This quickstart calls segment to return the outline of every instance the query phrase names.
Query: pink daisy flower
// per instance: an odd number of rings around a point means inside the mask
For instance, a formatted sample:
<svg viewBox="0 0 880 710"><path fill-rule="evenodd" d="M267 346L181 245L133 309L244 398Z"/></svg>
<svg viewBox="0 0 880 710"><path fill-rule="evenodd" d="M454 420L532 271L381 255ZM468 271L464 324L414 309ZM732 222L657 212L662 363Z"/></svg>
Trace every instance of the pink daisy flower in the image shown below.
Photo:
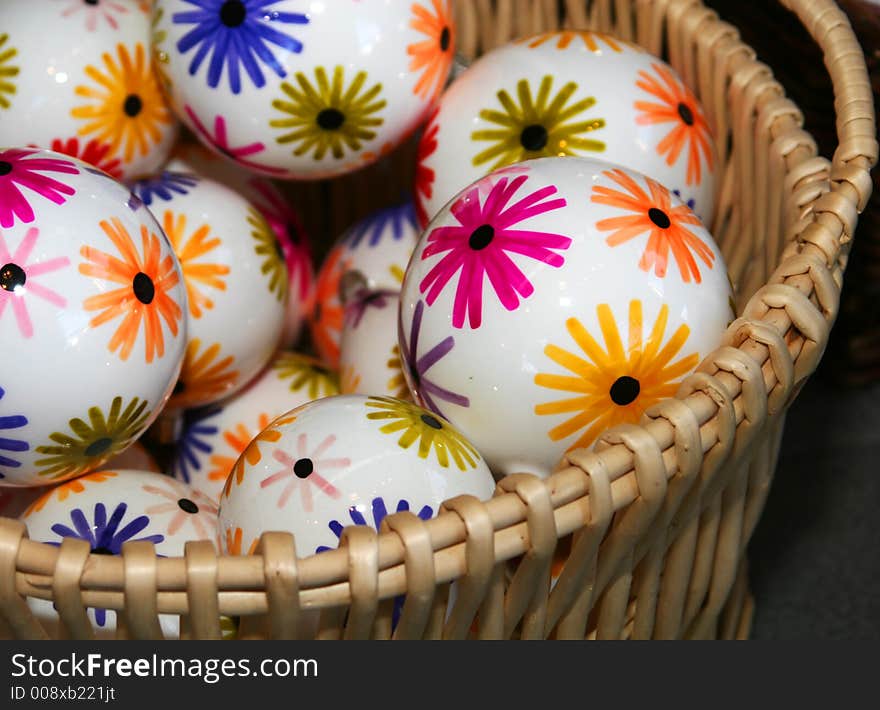
<svg viewBox="0 0 880 710"><path fill-rule="evenodd" d="M328 435L313 451L309 448L306 434L299 434L297 441L297 457L277 448L272 457L282 465L282 469L262 480L260 486L264 489L278 482L285 482L277 503L277 508L284 508L292 494L298 490L301 497L303 511L309 512L313 511L313 496L312 487L333 499L339 499L343 494L325 478L320 474L333 469L347 469L351 464L351 458L324 458L326 454L336 441L335 435Z"/></svg>
<svg viewBox="0 0 880 710"><path fill-rule="evenodd" d="M27 263L39 236L38 228L30 228L14 253L10 253L3 235L0 232L0 318L2 318L6 308L10 303L21 334L25 339L33 336L33 328L26 303L27 296L40 298L60 308L66 307L67 301L56 292L34 281L36 278L68 266L70 262L67 257L59 257L41 262Z"/></svg>
<svg viewBox="0 0 880 710"><path fill-rule="evenodd" d="M20 188L26 188L59 205L65 203L66 197L75 194L75 189L41 173L46 172L55 172L65 174L79 174L79 170L73 163L55 158L43 157L29 157L38 154L37 150L12 148L0 151L0 227L7 228L12 227L17 218L24 223L29 223L35 220L33 209Z"/></svg>
<svg viewBox="0 0 880 710"><path fill-rule="evenodd" d="M67 17L84 13L86 29L91 32L96 30L99 20L103 19L113 29L118 29L119 25L114 14L123 14L128 12L128 8L115 0L87 1L89 0L71 0L62 12L62 16Z"/></svg>
<svg viewBox="0 0 880 710"><path fill-rule="evenodd" d="M243 166L259 172L278 175L282 174L285 170L251 161L248 157L265 151L265 145L260 141L237 147L232 147L229 142L225 118L220 115L215 116L213 133L203 124L201 120L189 105L185 105L184 110L192 123L195 131L218 151L232 160Z"/></svg>
<svg viewBox="0 0 880 710"><path fill-rule="evenodd" d="M460 225L439 227L431 231L421 257L422 261L437 255L443 255L421 282L420 289L430 307L449 283L458 275L453 310L453 327L462 328L467 315L471 329L479 328L482 322L483 288L484 278L488 279L499 301L509 311L516 310L521 300L533 295L534 287L510 254L542 262L557 269L564 264L564 257L553 250L567 250L572 240L560 234L512 228L531 218L566 207L564 198L549 199L558 192L555 186L550 186L534 191L513 204L509 204L529 176L520 176L513 179L506 177L499 179L483 200L484 188L478 183L452 205L451 212Z"/></svg>

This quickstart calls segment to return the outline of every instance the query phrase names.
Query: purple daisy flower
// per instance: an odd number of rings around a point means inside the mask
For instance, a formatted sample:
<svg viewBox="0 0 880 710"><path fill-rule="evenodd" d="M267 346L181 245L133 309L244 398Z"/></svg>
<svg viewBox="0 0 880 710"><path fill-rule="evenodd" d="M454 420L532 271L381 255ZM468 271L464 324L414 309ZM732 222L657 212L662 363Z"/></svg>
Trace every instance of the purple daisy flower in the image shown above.
<svg viewBox="0 0 880 710"><path fill-rule="evenodd" d="M347 326L355 328L359 327L361 321L369 308L384 309L389 305L390 299L398 295L398 292L391 290L379 290L371 291L367 289L361 289L353 295L351 302L345 306L345 317Z"/></svg>
<svg viewBox="0 0 880 710"><path fill-rule="evenodd" d="M223 410L218 405L205 408L187 411L184 416L183 432L176 444L177 448L176 455L171 466L171 476L187 484L191 483L194 475L203 469L197 454L211 454L213 449L209 438L216 436L220 427L207 421L218 414Z"/></svg>
<svg viewBox="0 0 880 710"><path fill-rule="evenodd" d="M235 95L241 92L241 69L243 68L255 86L261 89L266 82L260 63L271 70L279 77L286 77L286 71L269 47L273 45L289 52L300 53L303 48L302 42L275 29L280 24L306 25L310 21L305 14L279 11L271 8L281 0L182 0L198 9L174 13L172 20L176 24L196 25L177 42L177 49L183 54L196 50L189 67L189 74L194 76L210 54L207 79L211 88L218 87L225 65L231 90Z"/></svg>
<svg viewBox="0 0 880 710"><path fill-rule="evenodd" d="M29 450L29 445L26 441L14 438L10 438L2 434L2 432L21 428L27 425L28 421L26 417L22 415L6 415L0 417L0 467L17 468L21 466L21 462L14 460L2 452L18 453ZM0 386L0 401L5 396L5 390ZM0 470L0 479L5 478L4 474Z"/></svg>
<svg viewBox="0 0 880 710"><path fill-rule="evenodd" d="M400 241L407 230L418 232L415 209L414 204L410 201L403 204L379 210L366 217L351 228L345 240L350 249L356 249L365 239L369 247L374 247L378 245L386 232L390 227L390 236L396 241Z"/></svg>
<svg viewBox="0 0 880 710"><path fill-rule="evenodd" d="M453 336L448 336L419 357L419 342L425 305L421 299L416 305L408 341L401 333L400 342L402 359L405 365L405 373L409 382L411 391L415 394L418 403L441 417L447 418L436 403L435 398L463 407L470 407L469 398L453 392L438 385L428 378L428 371L453 350L455 343Z"/></svg>
<svg viewBox="0 0 880 710"><path fill-rule="evenodd" d="M132 192L142 203L148 206L152 205L156 198L166 202L172 200L175 195L186 195L192 187L198 184L199 180L196 176L188 173L169 171L164 171L156 176L136 181L133 185Z"/></svg>
<svg viewBox="0 0 880 710"><path fill-rule="evenodd" d="M145 515L141 515L128 522L124 527L120 527L127 511L127 504L121 502L117 505L108 520L106 506L102 503L96 503L91 524L81 509L77 508L71 511L70 515L73 528L57 523L52 526L51 530L62 538L70 537L84 540L89 543L93 554L120 555L124 543L131 540L146 541L159 545L165 538L160 533L139 538L135 537L148 526L151 520ZM96 623L100 626L104 626L106 622L106 609L95 608ZM48 542L53 545L60 546L60 542Z"/></svg>
<svg viewBox="0 0 880 710"><path fill-rule="evenodd" d="M382 497L373 498L371 503L372 523L368 522L364 516L356 507L351 506L348 511L352 525L369 525L378 531L383 521L388 514L386 503ZM405 595L395 596L392 618L392 628L396 627L403 609ZM339 540L346 525L337 520L333 520L328 523L328 527ZM425 505L416 513L417 517L424 521L433 517L433 509L429 506ZM397 504L395 512L410 511L410 502L402 498ZM316 554L332 549L326 546L320 546L316 548Z"/></svg>

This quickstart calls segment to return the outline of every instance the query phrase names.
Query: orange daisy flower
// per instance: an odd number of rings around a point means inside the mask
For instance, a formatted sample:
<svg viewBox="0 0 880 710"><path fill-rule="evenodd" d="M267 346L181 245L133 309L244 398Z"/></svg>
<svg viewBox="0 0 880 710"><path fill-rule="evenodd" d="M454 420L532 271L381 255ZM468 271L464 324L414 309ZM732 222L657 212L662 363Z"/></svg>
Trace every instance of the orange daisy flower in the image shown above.
<svg viewBox="0 0 880 710"><path fill-rule="evenodd" d="M527 44L530 49L538 48L549 42L556 41L556 49L565 50L577 39L581 40L589 51L596 53L601 52L600 41L613 51L619 53L623 51L623 45L631 48L642 49L635 45L606 34L585 30L563 30L544 33L517 41L517 44Z"/></svg>
<svg viewBox="0 0 880 710"><path fill-rule="evenodd" d="M227 554L235 556L240 556L244 554L249 555L254 555L260 538L255 538L245 553L242 552L242 544L243 532L241 528L236 527L234 530L230 529L226 529L225 533L226 549Z"/></svg>
<svg viewBox="0 0 880 710"><path fill-rule="evenodd" d="M54 497L57 501L62 502L72 495L78 494L85 491L85 482L92 482L99 483L119 475L115 472L109 471L100 471L78 477L51 489L28 506L23 515L28 517L31 513L41 511L50 500Z"/></svg>
<svg viewBox="0 0 880 710"><path fill-rule="evenodd" d="M151 363L156 355L164 356L164 338L161 320L164 320L172 335L177 336L183 312L179 305L168 293L179 283L179 272L170 253L162 257L162 242L158 236L149 232L145 225L141 225L142 258L128 232L120 220L114 217L111 222L103 221L99 225L116 247L122 259L89 246L81 247L81 254L89 263L80 264L79 270L83 275L120 284L119 288L90 297L83 302L86 311L102 311L90 321L90 326L96 328L124 314L123 320L107 345L112 353L118 349L120 359L127 360L137 339L142 321L144 325L146 362Z"/></svg>
<svg viewBox="0 0 880 710"><path fill-rule="evenodd" d="M667 164L671 166L677 161L683 149L687 146L688 158L686 181L688 185L699 184L702 174L702 160L705 159L708 171L713 169L713 154L711 148L711 135L707 120L698 101L691 91L675 77L668 67L655 63L651 65L657 76L653 76L645 70L640 71L636 86L661 102L635 101L635 109L642 113L637 119L638 125L674 124L672 128L657 146L657 153L666 157Z"/></svg>
<svg viewBox="0 0 880 710"><path fill-rule="evenodd" d="M343 260L344 248L337 248L330 252L317 280L315 294L315 306L311 314L310 327L315 346L322 359L334 369L338 366L340 351L340 343L344 317L344 309L340 294L341 279L349 264L348 260Z"/></svg>
<svg viewBox="0 0 880 710"><path fill-rule="evenodd" d="M599 230L612 232L605 242L614 248L648 232L647 244L638 265L645 272L653 268L656 276L662 278L666 275L670 250L684 282L701 282L701 273L694 254L710 269L714 268L715 255L711 248L689 229L687 225L701 226L701 222L686 205L672 206L670 193L666 188L650 178L644 178L650 193L645 192L634 179L619 168L604 172L604 176L623 188L625 192L597 184L593 189L592 202L619 208L632 213L627 215L600 220L596 225Z"/></svg>
<svg viewBox="0 0 880 710"><path fill-rule="evenodd" d="M422 72L413 90L416 95L433 102L441 92L449 75L455 52L455 25L450 0L431 0L433 12L419 4L415 3L410 7L414 17L408 26L425 35L426 39L408 46L407 53L411 58L409 68L411 72Z"/></svg>
<svg viewBox="0 0 880 710"><path fill-rule="evenodd" d="M187 408L208 404L218 400L234 386L239 377L239 372L231 367L234 362L234 357L230 356L220 359L221 345L215 342L200 354L202 344L200 338L193 338L187 345L180 375L171 400L171 406Z"/></svg>
<svg viewBox="0 0 880 710"><path fill-rule="evenodd" d="M101 142L110 144L114 155L121 154L127 163L133 159L136 151L141 156L146 156L152 145L161 141L165 127L172 124L171 114L166 104L143 45L137 43L132 56L126 46L117 43L117 59L106 52L102 55L105 72L89 64L84 72L95 84L76 86L75 94L90 101L71 110L72 117L87 122L77 131L80 136L94 135Z"/></svg>
<svg viewBox="0 0 880 710"><path fill-rule="evenodd" d="M204 309L211 310L215 303L196 286L199 284L222 291L226 291L226 284L222 278L230 273L229 266L214 263L196 262L221 244L221 240L216 237L210 238L210 226L204 223L187 238L185 234L186 226L186 215L182 214L175 215L172 211L166 209L163 220L163 228L171 243L180 263L187 292L190 314L195 318L201 318Z"/></svg>
<svg viewBox="0 0 880 710"><path fill-rule="evenodd" d="M570 374L541 373L535 376L535 384L549 389L572 393L573 397L537 405L534 412L538 415L575 414L547 432L553 442L565 439L585 429L568 450L589 446L604 431L624 423L637 423L648 408L663 399L674 395L680 380L699 364L699 353L691 353L673 363L673 359L686 346L690 333L689 326L682 324L667 342L663 343L668 322L669 308L663 305L647 339L643 339L642 301L634 300L629 305L628 331L629 343L625 348L609 304L602 304L596 310L605 345L603 349L577 318L571 318L565 323L568 332L586 358L550 343L545 349L546 356Z"/></svg>
<svg viewBox="0 0 880 710"><path fill-rule="evenodd" d="M228 475L223 492L224 496L228 497L233 482L240 486L244 478L244 469L245 463L251 466L257 465L262 459L262 453L259 447L260 443L276 443L282 436L281 432L272 427L286 423L293 420L286 420L282 421L276 420L252 439L232 468L232 472Z"/></svg>
<svg viewBox="0 0 880 710"><path fill-rule="evenodd" d="M265 430L271 422L270 416L262 412L258 418L258 424L255 432L243 423L239 423L223 433L222 437L231 451L233 455L212 455L210 461L213 467L208 474L208 479L214 481L226 481L237 461L258 432Z"/></svg>

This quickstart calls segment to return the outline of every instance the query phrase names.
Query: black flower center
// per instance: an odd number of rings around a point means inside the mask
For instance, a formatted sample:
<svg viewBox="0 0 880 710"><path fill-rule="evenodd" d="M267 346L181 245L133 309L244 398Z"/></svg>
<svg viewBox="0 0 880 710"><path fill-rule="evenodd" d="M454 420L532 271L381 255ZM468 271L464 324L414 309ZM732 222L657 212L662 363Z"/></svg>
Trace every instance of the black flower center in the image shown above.
<svg viewBox="0 0 880 710"><path fill-rule="evenodd" d="M240 26L245 21L247 12L244 3L239 0L228 0L221 5L220 14L220 20L226 26L232 28Z"/></svg>
<svg viewBox="0 0 880 710"><path fill-rule="evenodd" d="M88 445L85 450L85 456L92 457L98 456L106 452L113 444L113 439L108 437L104 437L97 439Z"/></svg>
<svg viewBox="0 0 880 710"><path fill-rule="evenodd" d="M23 269L15 263L6 263L0 270L0 288L11 292L16 288L25 284L26 280L26 275Z"/></svg>
<svg viewBox="0 0 880 710"><path fill-rule="evenodd" d="M151 278L143 272L139 272L133 279L133 291L137 299L142 303L146 305L150 304L153 300L155 296L155 287Z"/></svg>
<svg viewBox="0 0 880 710"><path fill-rule="evenodd" d="M326 108L319 112L316 119L317 124L321 129L329 131L334 131L341 128L345 121L345 115L337 109L333 108Z"/></svg>
<svg viewBox="0 0 880 710"><path fill-rule="evenodd" d="M276 238L274 241L274 245L276 253L279 259L284 262L286 258L280 240Z"/></svg>
<svg viewBox="0 0 880 710"><path fill-rule="evenodd" d="M679 103L677 109L679 115L683 122L688 126L693 126L695 121L693 112L690 107L683 103Z"/></svg>
<svg viewBox="0 0 880 710"><path fill-rule="evenodd" d="M183 393L186 389L185 382L180 378L175 385L173 392L174 395L179 395Z"/></svg>
<svg viewBox="0 0 880 710"><path fill-rule="evenodd" d="M295 245L301 244L302 238L299 228L296 224L291 223L286 225L286 231L291 242Z"/></svg>
<svg viewBox="0 0 880 710"><path fill-rule="evenodd" d="M131 94L126 97L123 105L123 109L126 115L133 118L139 115L143 108L143 103L141 98L136 94Z"/></svg>
<svg viewBox="0 0 880 710"><path fill-rule="evenodd" d="M105 547L102 546L91 549L92 554L101 555L114 555L115 553L111 550ZM87 3L90 0L86 0Z"/></svg>
<svg viewBox="0 0 880 710"><path fill-rule="evenodd" d="M630 404L637 399L640 393L640 384L638 380L628 376L622 376L615 381L610 390L610 395L613 402L620 406L625 406Z"/></svg>
<svg viewBox="0 0 880 710"><path fill-rule="evenodd" d="M527 151L536 152L543 150L547 145L549 137L548 133L545 127L539 124L534 124L526 127L522 130L520 137L521 144Z"/></svg>
<svg viewBox="0 0 880 710"><path fill-rule="evenodd" d="M437 430L442 429L442 423L433 416L429 414L423 414L420 418L423 423L428 426L432 428Z"/></svg>
<svg viewBox="0 0 880 710"><path fill-rule="evenodd" d="M303 458L296 461L293 468L294 473L298 478L305 479L314 472L314 465L311 459L307 458Z"/></svg>
<svg viewBox="0 0 880 710"><path fill-rule="evenodd" d="M663 210L653 207L648 211L648 215L651 221L658 227L662 229L668 229L671 225L671 221L667 214Z"/></svg>
<svg viewBox="0 0 880 710"><path fill-rule="evenodd" d="M84 0L85 4L95 6L99 4L99 0Z"/></svg>
<svg viewBox="0 0 880 710"><path fill-rule="evenodd" d="M195 514L199 512L199 506L191 500L186 498L180 498L177 502L180 509L187 513L191 514Z"/></svg>
<svg viewBox="0 0 880 710"><path fill-rule="evenodd" d="M492 225L484 224L473 231L469 238L469 247L474 250L477 251L484 249L491 243L495 235L495 231Z"/></svg>
<svg viewBox="0 0 880 710"><path fill-rule="evenodd" d="M446 52L449 48L451 44L451 32L449 27L444 27L441 33L440 38L440 45L441 51Z"/></svg>
<svg viewBox="0 0 880 710"><path fill-rule="evenodd" d="M4 161L0 161L0 176L5 176L12 172L13 168L12 162Z"/></svg>

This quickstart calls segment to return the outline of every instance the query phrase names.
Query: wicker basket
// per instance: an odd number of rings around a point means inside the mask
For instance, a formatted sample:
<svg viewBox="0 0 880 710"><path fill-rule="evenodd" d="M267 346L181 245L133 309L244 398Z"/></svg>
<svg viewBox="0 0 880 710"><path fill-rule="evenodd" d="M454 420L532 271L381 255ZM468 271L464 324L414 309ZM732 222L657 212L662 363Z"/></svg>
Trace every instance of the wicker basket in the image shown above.
<svg viewBox="0 0 880 710"><path fill-rule="evenodd" d="M119 557L90 556L87 543L69 538L59 547L29 541L22 523L0 518L0 614L15 638L45 638L48 634L30 612L24 596L54 599L61 619L60 635L88 639L93 633L84 606L119 609L118 636L156 639L161 635L157 613L180 614L182 638L220 638L220 615L241 617L240 636L246 638L638 638L734 638L748 635L751 610L744 553L765 501L777 458L786 409L820 360L837 312L841 284L858 215L869 199L877 150L871 89L863 55L845 16L831 0L786 0L820 45L835 88L839 145L832 162L817 156L815 140L802 129L802 115L735 30L697 0L458 0L460 48L466 57L527 33L563 26L610 31L668 59L701 97L716 132L723 170L714 233L730 266L742 317L727 330L724 346L707 358L673 398L649 410L640 426L624 426L604 434L592 451L575 451L550 479L509 475L486 504L466 497L448 501L438 517L425 522L406 512L387 517L379 535L365 526L346 528L339 549L298 560L289 534L266 533L253 556L218 557L211 543L190 543L183 558L157 558L150 543L128 543ZM365 209L356 196L393 199L409 178L412 163L405 150L384 165L347 179L295 190L314 232L335 232ZM406 593L402 614L392 634L393 597ZM562 574L550 592L551 566Z"/></svg>

